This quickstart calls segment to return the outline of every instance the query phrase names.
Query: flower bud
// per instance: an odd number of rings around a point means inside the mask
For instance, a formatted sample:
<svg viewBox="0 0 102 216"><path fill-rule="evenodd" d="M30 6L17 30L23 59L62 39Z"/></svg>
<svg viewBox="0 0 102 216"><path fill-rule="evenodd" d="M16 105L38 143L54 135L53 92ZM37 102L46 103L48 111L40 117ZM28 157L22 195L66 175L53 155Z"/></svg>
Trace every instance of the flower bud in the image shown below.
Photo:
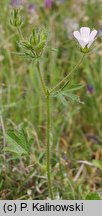
<svg viewBox="0 0 102 216"><path fill-rule="evenodd" d="M40 36L35 29L33 29L32 34L30 37L30 43L34 46L36 46L39 42L40 44Z"/></svg>
<svg viewBox="0 0 102 216"><path fill-rule="evenodd" d="M47 38L47 34L45 30L43 29L40 31L33 29L32 33L29 39L24 41L21 41L19 44L20 46L23 50L26 55L30 55L28 56L32 58L37 58L41 56L43 52L45 47L46 47Z"/></svg>
<svg viewBox="0 0 102 216"><path fill-rule="evenodd" d="M14 8L11 12L10 20L10 24L15 27L17 27L21 26L23 22L22 23L22 19L20 13L20 9L16 8Z"/></svg>

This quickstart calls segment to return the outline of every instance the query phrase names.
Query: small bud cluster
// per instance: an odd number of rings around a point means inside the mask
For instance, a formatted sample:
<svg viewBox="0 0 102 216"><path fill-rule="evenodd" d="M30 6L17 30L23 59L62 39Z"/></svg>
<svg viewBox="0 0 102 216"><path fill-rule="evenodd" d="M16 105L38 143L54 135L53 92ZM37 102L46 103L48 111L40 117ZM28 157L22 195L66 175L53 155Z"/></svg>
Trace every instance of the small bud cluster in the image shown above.
<svg viewBox="0 0 102 216"><path fill-rule="evenodd" d="M23 22L22 19L21 15L20 14L20 9L19 8L15 8L11 11L10 20L10 24L15 27L17 27L21 26Z"/></svg>
<svg viewBox="0 0 102 216"><path fill-rule="evenodd" d="M23 50L24 54L32 58L37 58L41 56L43 52L45 47L46 47L47 39L47 34L45 30L46 29L43 29L39 31L38 31L34 29L33 29L32 33L29 39L21 41L19 44L19 45Z"/></svg>

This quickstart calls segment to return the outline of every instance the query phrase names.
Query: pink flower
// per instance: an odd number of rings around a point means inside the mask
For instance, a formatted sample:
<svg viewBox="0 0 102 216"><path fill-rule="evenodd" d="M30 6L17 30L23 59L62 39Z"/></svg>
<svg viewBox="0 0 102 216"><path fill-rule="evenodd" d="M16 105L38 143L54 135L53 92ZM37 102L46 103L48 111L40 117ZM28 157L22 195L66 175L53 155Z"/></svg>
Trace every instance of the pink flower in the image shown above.
<svg viewBox="0 0 102 216"><path fill-rule="evenodd" d="M82 27L81 29L80 27L80 31L74 31L73 34L75 38L76 38L80 45L82 49L87 48L88 50L94 41L95 41L96 37L96 36L98 32L97 30L92 30L94 31L90 32L90 28L86 27Z"/></svg>
<svg viewBox="0 0 102 216"><path fill-rule="evenodd" d="M11 0L11 5L12 7L19 6L22 4L22 0Z"/></svg>
<svg viewBox="0 0 102 216"><path fill-rule="evenodd" d="M51 8L52 6L52 0L45 0L45 7L47 8Z"/></svg>

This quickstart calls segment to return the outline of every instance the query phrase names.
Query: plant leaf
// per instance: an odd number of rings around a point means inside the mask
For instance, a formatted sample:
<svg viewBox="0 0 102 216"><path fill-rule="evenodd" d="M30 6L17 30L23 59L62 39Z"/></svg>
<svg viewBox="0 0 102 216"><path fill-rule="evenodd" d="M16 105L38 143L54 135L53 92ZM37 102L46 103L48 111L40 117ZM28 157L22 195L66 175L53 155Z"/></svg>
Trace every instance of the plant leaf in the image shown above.
<svg viewBox="0 0 102 216"><path fill-rule="evenodd" d="M8 147L5 147L4 150L5 151L12 153L15 153L17 155L25 155L29 154L31 149L31 145L34 143L34 139L33 138L29 139L28 139L27 135L23 129L20 130L15 132L16 131L9 131L7 135L6 134L6 138L8 145Z"/></svg>
<svg viewBox="0 0 102 216"><path fill-rule="evenodd" d="M70 92L77 91L86 86L83 84L72 84L74 85L70 85L68 89L65 91Z"/></svg>
<svg viewBox="0 0 102 216"><path fill-rule="evenodd" d="M59 95L59 98L63 105L66 106L68 105L68 102L63 95Z"/></svg>
<svg viewBox="0 0 102 216"><path fill-rule="evenodd" d="M93 165L94 165L102 171L102 161L96 160L94 160L92 161Z"/></svg>
<svg viewBox="0 0 102 216"><path fill-rule="evenodd" d="M73 101L75 101L79 103L84 103L80 101L80 97L79 96L72 93L71 93L64 91L63 91L62 95L63 95L69 98Z"/></svg>
<svg viewBox="0 0 102 216"><path fill-rule="evenodd" d="M21 155L26 154L28 153L17 143L19 142L17 142L12 138L8 135L6 135L6 139L9 146L4 148L4 151L11 152L9 153L14 153L21 156Z"/></svg>

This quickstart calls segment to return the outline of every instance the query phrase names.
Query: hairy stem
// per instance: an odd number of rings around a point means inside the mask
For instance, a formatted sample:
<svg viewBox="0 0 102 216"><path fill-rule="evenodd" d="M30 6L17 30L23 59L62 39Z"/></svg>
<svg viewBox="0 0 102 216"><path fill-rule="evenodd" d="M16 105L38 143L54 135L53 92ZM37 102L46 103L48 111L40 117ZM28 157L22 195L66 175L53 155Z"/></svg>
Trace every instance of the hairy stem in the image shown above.
<svg viewBox="0 0 102 216"><path fill-rule="evenodd" d="M77 65L73 68L71 72L65 77L53 88L52 89L51 91L50 89L50 94L51 94L57 89L59 89L57 88L61 86L60 85L64 83L73 72L79 67L82 62L84 58L85 54L81 57L81 58Z"/></svg>
<svg viewBox="0 0 102 216"><path fill-rule="evenodd" d="M42 86L45 96L47 95L47 90L43 79L42 76L40 69L39 62L37 62L37 67L39 75L39 76Z"/></svg>
<svg viewBox="0 0 102 216"><path fill-rule="evenodd" d="M47 175L48 179L49 193L52 200L54 199L53 194L52 184L51 179L51 173L50 158L50 97L49 92L46 98L46 102L47 116Z"/></svg>
<svg viewBox="0 0 102 216"><path fill-rule="evenodd" d="M48 185L50 198L53 200L54 199L52 187L51 178L51 163L50 159L51 155L50 150L50 94L46 87L43 79L42 76L40 69L39 62L37 62L37 67L39 76L42 86L46 100L46 105L47 121L47 125L46 132L47 140L46 155L46 163L47 173Z"/></svg>
<svg viewBox="0 0 102 216"><path fill-rule="evenodd" d="M20 36L21 40L24 40L22 32L20 27L17 27L18 35Z"/></svg>

